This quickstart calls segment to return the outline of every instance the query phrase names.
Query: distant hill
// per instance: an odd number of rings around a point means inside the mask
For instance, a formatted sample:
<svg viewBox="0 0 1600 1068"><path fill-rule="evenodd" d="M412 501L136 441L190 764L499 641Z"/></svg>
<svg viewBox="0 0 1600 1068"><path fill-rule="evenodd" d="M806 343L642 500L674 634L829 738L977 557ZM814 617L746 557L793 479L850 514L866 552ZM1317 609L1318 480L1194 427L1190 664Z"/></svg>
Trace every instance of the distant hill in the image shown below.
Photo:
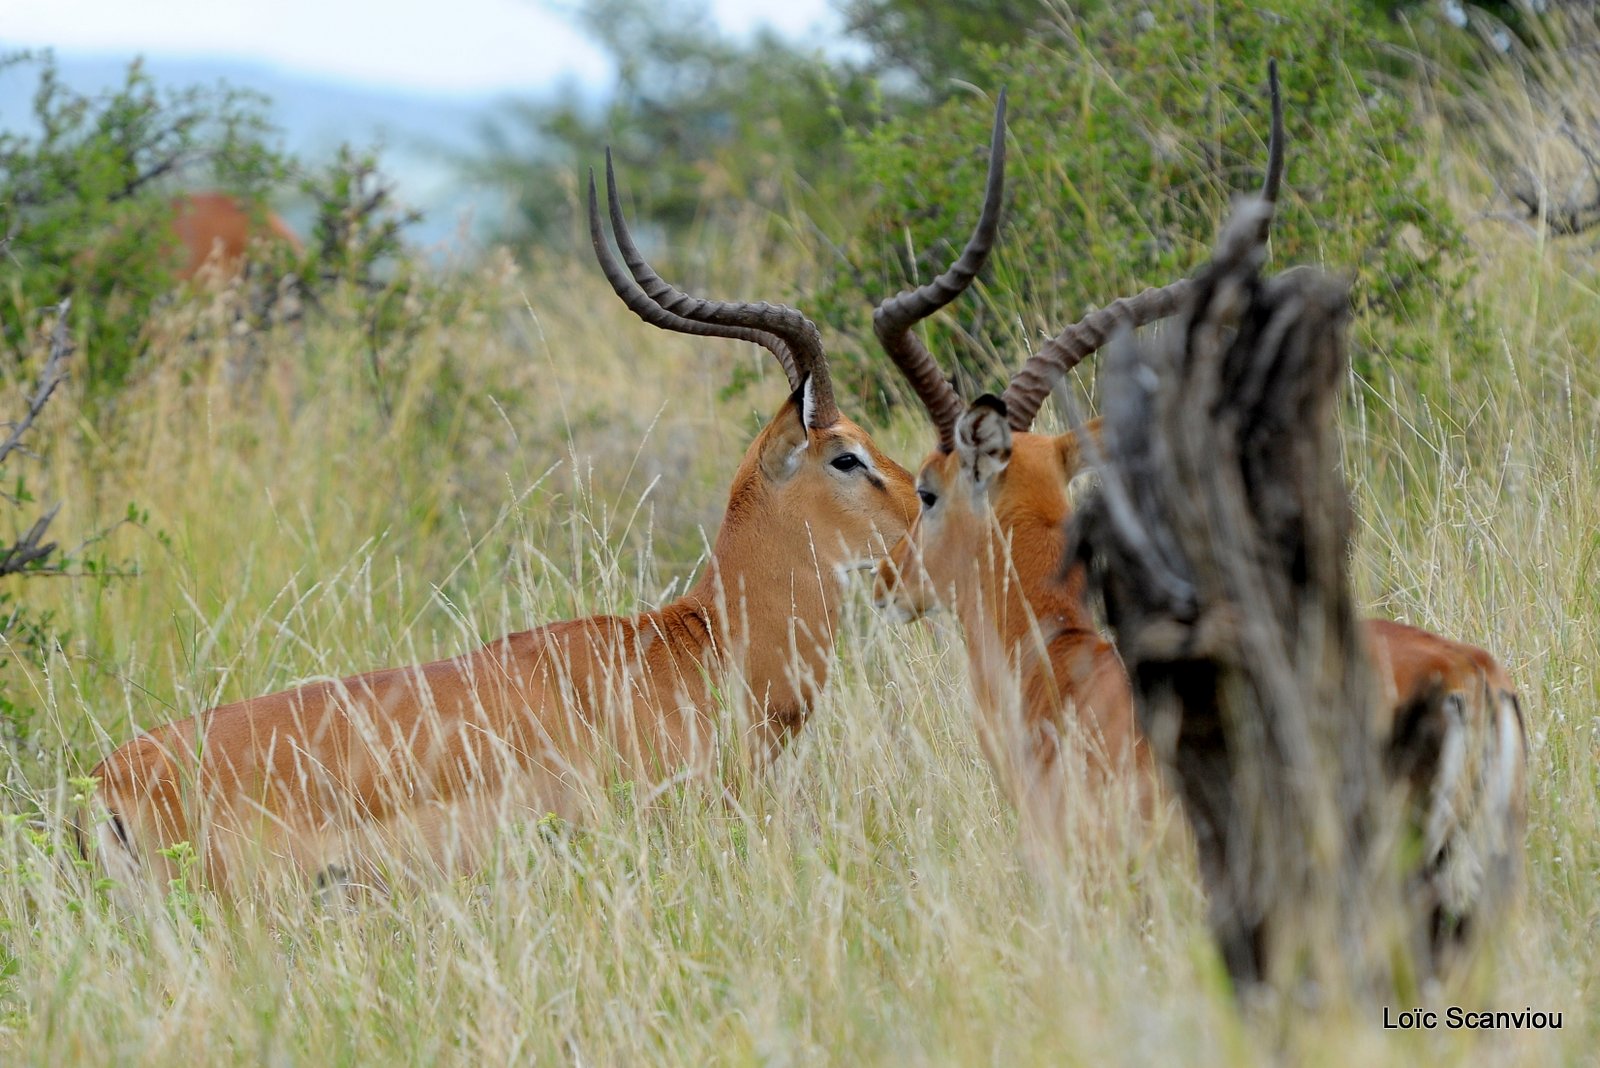
<svg viewBox="0 0 1600 1068"><path fill-rule="evenodd" d="M222 59L149 57L145 68L160 82L175 85L226 83L260 92L272 100L270 116L283 133L283 147L310 163L327 159L341 142L381 148L385 171L395 182L401 199L425 212L425 220L410 233L411 240L428 247L445 246L460 234L465 220L476 237L492 232L503 211L500 196L464 182L452 161L478 151L481 126L505 100L492 96L434 96L393 91L305 76L271 67ZM81 92L102 91L121 83L131 56L56 54L63 82ZM0 128L14 128L27 122L34 83L15 70L0 75ZM309 219L296 217L293 204L284 213L302 230Z"/></svg>

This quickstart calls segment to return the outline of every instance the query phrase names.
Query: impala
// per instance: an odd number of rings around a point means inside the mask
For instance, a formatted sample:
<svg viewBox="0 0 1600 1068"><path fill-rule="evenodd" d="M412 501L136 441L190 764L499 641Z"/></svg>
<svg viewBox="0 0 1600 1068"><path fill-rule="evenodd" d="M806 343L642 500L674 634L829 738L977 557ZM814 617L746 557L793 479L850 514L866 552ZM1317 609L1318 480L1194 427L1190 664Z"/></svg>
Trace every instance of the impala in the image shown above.
<svg viewBox="0 0 1600 1068"><path fill-rule="evenodd" d="M1003 180L1003 93L997 110L983 213L959 259L933 283L884 301L874 315L875 332L932 419L938 440L917 474L921 515L878 570L877 600L902 619L915 619L936 606L952 609L964 632L980 743L999 781L1022 816L1025 836L1046 835L1061 823L1064 792L1074 774L1101 786L1131 774L1146 811L1154 794L1154 763L1135 721L1131 692L1117 651L1098 631L1086 602L1082 566L1063 571L1070 488L1096 435L1096 421L1055 437L1030 431L1036 415L1053 386L1120 328L1136 328L1174 313L1188 288L1187 280L1115 301L1059 334L1028 359L999 398L988 394L965 406L911 328L964 292L981 268L998 229ZM1420 838L1422 858L1410 875L1412 899L1438 953L1494 897L1513 883L1525 822L1526 734L1515 689L1503 667L1486 652L1403 624L1373 619L1363 626L1384 698L1380 703L1387 769L1410 809L1409 828ZM1263 200L1275 204L1283 167L1281 106L1275 66L1271 67L1272 129Z"/></svg>
<svg viewBox="0 0 1600 1068"><path fill-rule="evenodd" d="M299 239L278 214L269 211L259 217L251 214L231 195L215 191L183 194L172 199L173 231L181 248L183 263L175 273L180 282L195 279L209 264L222 277L230 277L238 272L253 241L280 241L298 254L303 249Z"/></svg>
<svg viewBox="0 0 1600 1068"><path fill-rule="evenodd" d="M962 294L984 265L999 228L1004 176L1005 93L997 100L983 208L977 225L956 263L932 283L881 302L874 314L874 332L931 417L939 439L918 474L921 515L878 570L877 601L905 621L948 606L964 631L979 743L1002 789L1019 811L1028 845L1061 845L1057 834L1074 778L1100 790L1132 780L1144 809L1151 807L1154 778L1149 749L1136 727L1131 694L1116 650L1096 629L1086 604L1082 570L1060 578L1069 508L1066 484L1079 465L1079 439L1072 433L1051 437L1026 431L1054 379L1047 362L1076 335L1071 330L1031 358L1000 399L988 394L965 406L912 327ZM1170 286L1107 307L1076 328L1078 333L1101 331L1124 318L1142 323L1171 313L1180 295Z"/></svg>
<svg viewBox="0 0 1600 1068"><path fill-rule="evenodd" d="M771 759L803 724L828 675L844 572L868 567L907 530L917 508L912 479L835 405L826 355L814 324L788 306L700 301L669 286L649 267L628 235L608 154L609 213L626 269L605 245L591 172L588 216L595 253L610 284L628 308L651 325L695 335L748 340L769 349L786 373L792 393L752 443L738 467L704 575L677 601L633 617L602 616L561 622L510 635L452 659L320 682L219 707L156 729L119 747L95 769L106 816L96 825L97 844L125 870L171 875L163 849L189 841L214 886L236 885L261 863L287 864L300 873L380 880L412 854L457 869L478 864L496 826L520 814L579 814L598 781L620 776L657 784L681 775L711 777L719 742L731 740L758 762Z"/></svg>

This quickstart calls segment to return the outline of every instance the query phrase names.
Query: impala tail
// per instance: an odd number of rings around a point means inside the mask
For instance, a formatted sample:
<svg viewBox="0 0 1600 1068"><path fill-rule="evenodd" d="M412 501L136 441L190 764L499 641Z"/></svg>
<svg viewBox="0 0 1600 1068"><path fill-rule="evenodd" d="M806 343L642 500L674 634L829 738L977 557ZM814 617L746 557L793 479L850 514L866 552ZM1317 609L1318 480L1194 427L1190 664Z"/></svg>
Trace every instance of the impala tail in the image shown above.
<svg viewBox="0 0 1600 1068"><path fill-rule="evenodd" d="M1408 877L1430 955L1438 964L1446 964L1492 915L1512 900L1520 886L1526 819L1527 734L1520 700L1504 668L1483 650L1400 624L1372 620L1368 625L1375 659L1398 689L1386 756L1391 779L1409 800L1407 828L1420 855Z"/></svg>

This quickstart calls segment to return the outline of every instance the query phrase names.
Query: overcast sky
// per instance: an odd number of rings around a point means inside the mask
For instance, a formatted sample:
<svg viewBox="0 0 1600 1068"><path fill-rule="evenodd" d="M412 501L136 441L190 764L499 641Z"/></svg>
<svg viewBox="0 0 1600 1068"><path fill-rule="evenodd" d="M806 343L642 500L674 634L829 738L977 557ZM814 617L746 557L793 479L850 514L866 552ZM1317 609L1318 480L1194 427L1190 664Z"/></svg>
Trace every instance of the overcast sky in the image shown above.
<svg viewBox="0 0 1600 1068"><path fill-rule="evenodd" d="M274 64L302 74L335 78L368 85L442 93L471 93L544 89L568 76L595 87L608 82L606 61L561 12L564 5L546 0L0 0L0 49L49 46L62 51L223 57ZM727 31L743 35L764 23L797 38L837 24L827 0L710 0L717 20Z"/></svg>

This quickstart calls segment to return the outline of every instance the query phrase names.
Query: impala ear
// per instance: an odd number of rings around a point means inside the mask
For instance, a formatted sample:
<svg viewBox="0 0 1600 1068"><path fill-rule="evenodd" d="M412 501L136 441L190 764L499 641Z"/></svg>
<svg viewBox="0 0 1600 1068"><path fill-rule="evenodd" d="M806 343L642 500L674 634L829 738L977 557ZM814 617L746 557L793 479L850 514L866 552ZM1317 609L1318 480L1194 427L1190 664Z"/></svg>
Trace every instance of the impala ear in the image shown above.
<svg viewBox="0 0 1600 1068"><path fill-rule="evenodd" d="M806 387L802 385L786 402L763 433L759 443L759 464L764 475L771 481L785 481L796 470L800 456L808 446L809 438L804 416Z"/></svg>
<svg viewBox="0 0 1600 1068"><path fill-rule="evenodd" d="M1098 449L1103 443L1101 417L1097 416L1086 421L1075 431L1070 431L1059 436L1055 442L1062 467L1069 479L1081 473L1086 461L1085 439L1091 441Z"/></svg>
<svg viewBox="0 0 1600 1068"><path fill-rule="evenodd" d="M1004 401L989 393L974 401L956 424L956 449L962 470L970 475L980 488L985 487L1006 468L1012 454L1012 435L1007 420L1007 407Z"/></svg>

